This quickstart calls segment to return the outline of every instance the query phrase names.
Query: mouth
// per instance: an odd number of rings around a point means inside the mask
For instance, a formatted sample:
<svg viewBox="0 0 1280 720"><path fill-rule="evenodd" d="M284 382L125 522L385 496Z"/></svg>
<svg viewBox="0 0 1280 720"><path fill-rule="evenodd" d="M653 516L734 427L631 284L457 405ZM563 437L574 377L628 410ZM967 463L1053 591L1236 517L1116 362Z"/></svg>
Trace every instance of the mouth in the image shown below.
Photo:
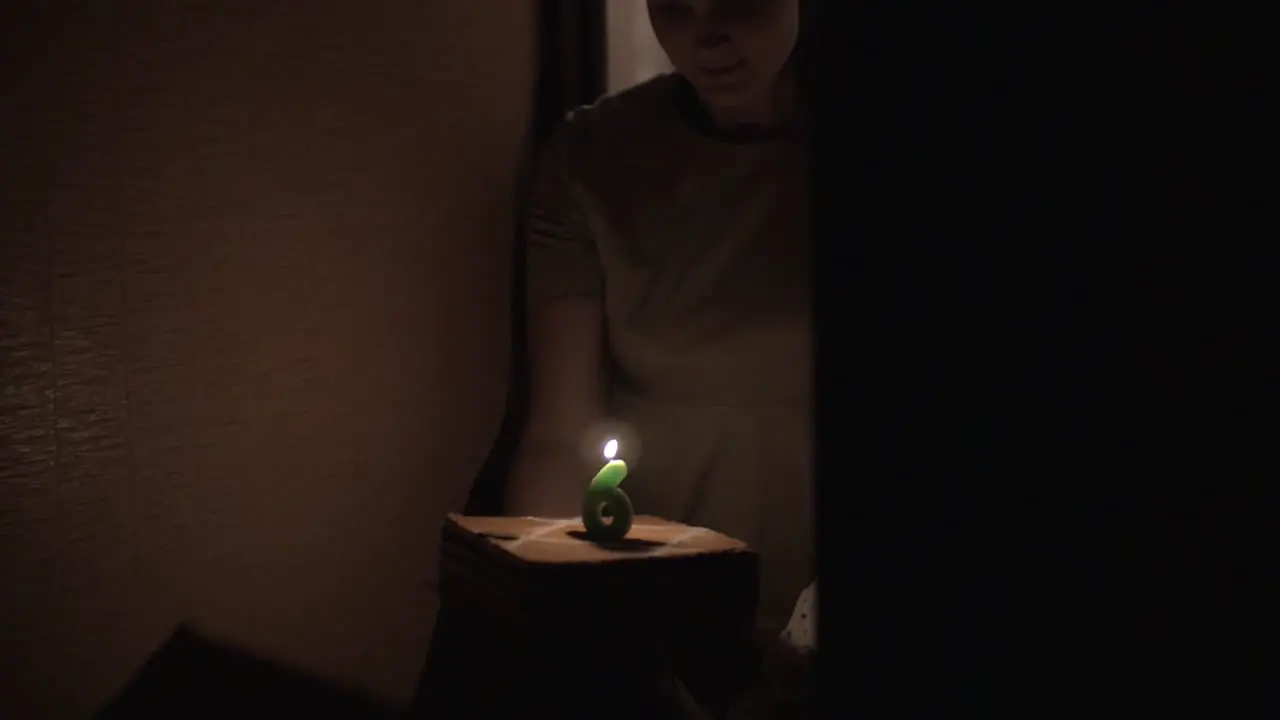
<svg viewBox="0 0 1280 720"><path fill-rule="evenodd" d="M705 66L700 68L703 73L709 77L713 78L724 77L731 75L745 66L745 60L739 60L733 63L716 66Z"/></svg>

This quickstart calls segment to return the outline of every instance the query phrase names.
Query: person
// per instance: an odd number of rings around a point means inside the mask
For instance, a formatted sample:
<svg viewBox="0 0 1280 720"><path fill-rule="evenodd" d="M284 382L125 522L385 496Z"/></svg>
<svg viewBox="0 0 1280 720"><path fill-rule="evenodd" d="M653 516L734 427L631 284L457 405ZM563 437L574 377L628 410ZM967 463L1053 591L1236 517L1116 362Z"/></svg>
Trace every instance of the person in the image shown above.
<svg viewBox="0 0 1280 720"><path fill-rule="evenodd" d="M676 70L570 113L544 147L536 168L527 225L528 344L531 375L529 414L506 490L506 514L569 517L580 513L585 484L602 463L600 447L612 435L632 472L623 486L638 512L714 529L746 541L760 553L759 633L776 642L801 594L814 579L810 240L804 93L797 66L802 38L802 0L648 0L652 29Z"/></svg>

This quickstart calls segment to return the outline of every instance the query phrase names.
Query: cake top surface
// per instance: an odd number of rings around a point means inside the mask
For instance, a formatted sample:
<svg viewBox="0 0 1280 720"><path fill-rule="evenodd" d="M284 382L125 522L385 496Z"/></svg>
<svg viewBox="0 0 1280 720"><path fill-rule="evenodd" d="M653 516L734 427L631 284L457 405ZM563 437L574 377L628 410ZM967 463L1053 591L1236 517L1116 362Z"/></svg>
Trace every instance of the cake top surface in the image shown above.
<svg viewBox="0 0 1280 720"><path fill-rule="evenodd" d="M636 516L632 527L626 538L615 542L599 543L586 539L584 526L579 518L488 517L449 514L447 521L457 529L481 539L527 563L589 563L727 553L752 552L744 542L706 528L690 526L650 516Z"/></svg>

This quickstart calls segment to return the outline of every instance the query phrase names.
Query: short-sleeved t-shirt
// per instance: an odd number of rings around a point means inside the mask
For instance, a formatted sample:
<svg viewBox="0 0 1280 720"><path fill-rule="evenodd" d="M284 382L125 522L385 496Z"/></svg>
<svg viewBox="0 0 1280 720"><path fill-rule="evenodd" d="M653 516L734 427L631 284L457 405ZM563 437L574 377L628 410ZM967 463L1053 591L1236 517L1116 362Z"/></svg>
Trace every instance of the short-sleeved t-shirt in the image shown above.
<svg viewBox="0 0 1280 720"><path fill-rule="evenodd" d="M639 455L625 457L632 470L625 487L638 512L712 528L749 542L761 555L760 629L776 638L788 620L796 598L813 579L811 296L807 145L801 133L785 132L748 141L720 136L701 128L690 109L688 85L676 75L665 75L571 113L543 149L531 201L527 252L529 303L578 295L602 298L608 356L611 362L610 413L638 437Z"/></svg>

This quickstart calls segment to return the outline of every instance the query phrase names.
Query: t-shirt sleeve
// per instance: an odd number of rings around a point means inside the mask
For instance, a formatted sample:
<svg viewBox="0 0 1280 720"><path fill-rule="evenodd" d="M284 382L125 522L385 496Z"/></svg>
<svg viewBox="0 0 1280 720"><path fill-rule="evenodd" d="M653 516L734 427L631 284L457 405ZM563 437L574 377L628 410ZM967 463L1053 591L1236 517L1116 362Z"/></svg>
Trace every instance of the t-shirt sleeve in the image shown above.
<svg viewBox="0 0 1280 720"><path fill-rule="evenodd" d="M599 296L602 288L603 278L596 244L592 236L576 188L570 160L572 126L567 121L561 123L541 150L537 159L526 219L526 264L528 297L531 303L562 298Z"/></svg>

